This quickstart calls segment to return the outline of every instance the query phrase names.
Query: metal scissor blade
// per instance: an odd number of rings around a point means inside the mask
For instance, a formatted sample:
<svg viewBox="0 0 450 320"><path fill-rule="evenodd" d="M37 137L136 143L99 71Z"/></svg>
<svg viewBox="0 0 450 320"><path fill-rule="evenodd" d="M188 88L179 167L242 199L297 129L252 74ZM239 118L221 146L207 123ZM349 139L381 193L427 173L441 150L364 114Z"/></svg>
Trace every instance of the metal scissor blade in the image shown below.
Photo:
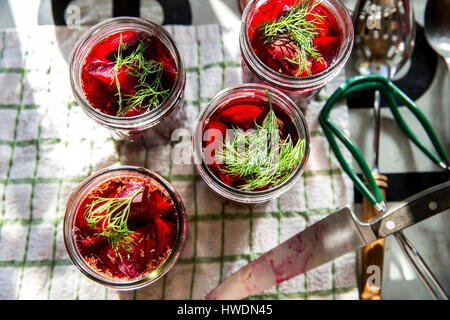
<svg viewBox="0 0 450 320"><path fill-rule="evenodd" d="M209 294L206 299L228 300L233 299L242 299L248 296L257 294L281 282L289 279L330 261L346 253L362 247L376 239L375 235L369 224L360 223L349 208L345 207L312 225L261 256L229 277Z"/></svg>

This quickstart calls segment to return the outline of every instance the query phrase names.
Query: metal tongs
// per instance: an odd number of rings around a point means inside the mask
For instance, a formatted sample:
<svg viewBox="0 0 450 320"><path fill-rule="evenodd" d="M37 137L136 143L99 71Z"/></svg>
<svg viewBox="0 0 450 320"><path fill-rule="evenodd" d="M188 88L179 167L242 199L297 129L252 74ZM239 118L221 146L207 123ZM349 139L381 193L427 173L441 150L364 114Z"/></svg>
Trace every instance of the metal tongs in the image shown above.
<svg viewBox="0 0 450 320"><path fill-rule="evenodd" d="M429 158L440 167L450 172L448 157L440 141L428 120L414 102L388 79L377 75L353 76L345 82L332 94L319 114L319 122L330 145L336 157L344 170L352 180L357 188L376 210L381 214L387 211L385 200L379 186L372 174L371 170L360 151L348 136L330 120L330 111L336 103L353 94L364 91L377 90L381 93L392 113L396 122L409 139ZM435 300L440 295L442 299L448 300L448 297L441 285L418 251L403 233L400 231L395 233L396 239L418 276ZM399 110L398 105L403 105L412 112L428 136L436 152L431 151L417 137L404 120ZM342 143L349 150L359 166L365 179L365 184L343 157L337 142L336 136Z"/></svg>

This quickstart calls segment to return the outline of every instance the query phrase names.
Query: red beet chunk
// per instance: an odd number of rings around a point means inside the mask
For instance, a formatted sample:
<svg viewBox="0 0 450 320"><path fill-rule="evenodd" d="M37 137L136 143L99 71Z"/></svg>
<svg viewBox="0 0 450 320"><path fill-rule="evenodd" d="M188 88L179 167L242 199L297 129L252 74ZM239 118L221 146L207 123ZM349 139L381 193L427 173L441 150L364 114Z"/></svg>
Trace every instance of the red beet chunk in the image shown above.
<svg viewBox="0 0 450 320"><path fill-rule="evenodd" d="M329 31L330 27L327 17L327 14L324 9L320 6L316 6L311 10L311 14L306 17L307 22L308 21L313 21L313 23L316 27L320 29L320 31L319 31L321 35L327 35ZM319 19L313 15L318 15L324 17L326 17L322 19Z"/></svg>
<svg viewBox="0 0 450 320"><path fill-rule="evenodd" d="M131 203L130 212L128 219L129 224L133 222L140 221L145 221L149 220L148 213L149 203L147 193L148 195L148 184L141 182L136 182L127 184L120 189L114 197L121 198L130 198L134 196L140 189L142 189L133 199Z"/></svg>
<svg viewBox="0 0 450 320"><path fill-rule="evenodd" d="M157 218L154 220L154 224L156 232L156 255L158 256L164 254L167 250L172 248L174 243L176 231L175 229L175 225L171 222L165 219L161 218Z"/></svg>
<svg viewBox="0 0 450 320"><path fill-rule="evenodd" d="M224 183L229 186L233 187L237 187L242 184L243 181L242 180L240 177L229 175L222 174L219 176L223 183Z"/></svg>
<svg viewBox="0 0 450 320"><path fill-rule="evenodd" d="M204 153L205 160L207 164L217 168L218 165L216 161L215 155L217 151L220 151L223 142L226 136L226 132L229 127L221 122L213 121L209 121L206 131L206 147Z"/></svg>
<svg viewBox="0 0 450 320"><path fill-rule="evenodd" d="M131 250L130 251L123 247L119 249L119 254L109 245L108 247L101 251L100 256L104 263L109 266L111 270L120 271L120 273L132 279L140 276L146 271L155 255L156 234L154 226L150 223L143 226L130 235L132 242Z"/></svg>
<svg viewBox="0 0 450 320"><path fill-rule="evenodd" d="M89 255L93 254L108 244L107 238L103 236L99 236L91 235L85 233L80 229L74 226L74 231L75 241L77 246L79 250L82 255Z"/></svg>
<svg viewBox="0 0 450 320"><path fill-rule="evenodd" d="M258 117L263 111L263 108L255 105L241 104L243 105L238 105L225 109L220 115L221 119L232 127L236 127L241 129L245 131L249 129L254 127L255 121Z"/></svg>
<svg viewBox="0 0 450 320"><path fill-rule="evenodd" d="M339 44L339 40L338 37L332 36L326 36L324 37L319 37L314 39L314 45L322 55L322 56L327 57L331 57L335 55Z"/></svg>
<svg viewBox="0 0 450 320"><path fill-rule="evenodd" d="M312 66L311 68L311 72L312 74L316 74L321 72L327 69L328 65L326 61L321 57L320 58L314 61Z"/></svg>
<svg viewBox="0 0 450 320"><path fill-rule="evenodd" d="M171 62L165 62L163 66L163 71L161 79L161 83L163 88L171 88L176 81L177 75L177 71L175 65L171 64L169 63Z"/></svg>
<svg viewBox="0 0 450 320"><path fill-rule="evenodd" d="M116 61L117 55L119 50L119 46L122 42L126 47L122 49L122 57L125 57L135 50L139 44L140 41L145 41L146 38L148 38L145 33L141 32L126 31L124 32L116 33L104 39L100 44L96 46L93 52L95 56L106 61L112 62Z"/></svg>
<svg viewBox="0 0 450 320"><path fill-rule="evenodd" d="M284 34L279 36L275 39L267 46L267 50L272 57L284 66L285 70L293 76L299 76L299 65L294 61L298 61L299 51L297 46L289 34ZM309 69L312 63L312 62L308 60L306 66Z"/></svg>
<svg viewBox="0 0 450 320"><path fill-rule="evenodd" d="M223 123L216 121L211 121L208 123L206 135L206 144L208 145L212 143L218 144L216 143L221 142L225 139L226 135L226 130L230 128L229 127Z"/></svg>
<svg viewBox="0 0 450 320"><path fill-rule="evenodd" d="M149 198L148 214L151 219L154 219L159 217L164 216L175 211L175 208L173 204L170 200L166 200L160 192L156 190L155 190L150 193Z"/></svg>
<svg viewBox="0 0 450 320"><path fill-rule="evenodd" d="M117 91L117 85L116 81L120 82L119 83L120 91L123 96L134 95L136 91L136 87L138 84L137 78L130 74L131 70L127 68L123 67L117 70L117 75L114 69L114 63L107 63L102 61L96 60L88 63L85 67L87 74L112 89Z"/></svg>

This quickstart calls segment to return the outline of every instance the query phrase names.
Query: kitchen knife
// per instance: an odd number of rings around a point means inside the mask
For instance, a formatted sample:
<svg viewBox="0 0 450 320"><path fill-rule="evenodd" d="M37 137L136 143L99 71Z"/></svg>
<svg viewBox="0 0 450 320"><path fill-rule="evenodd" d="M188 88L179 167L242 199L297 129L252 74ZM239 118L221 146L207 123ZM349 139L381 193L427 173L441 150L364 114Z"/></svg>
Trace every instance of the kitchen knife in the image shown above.
<svg viewBox="0 0 450 320"><path fill-rule="evenodd" d="M343 208L310 226L261 256L226 279L208 295L206 299L226 300L241 299L257 294L277 284L301 274L341 256L348 252L358 249L378 239L383 238L443 211L447 210L450 206L450 180L412 196L396 206L368 222L361 222L348 207Z"/></svg>

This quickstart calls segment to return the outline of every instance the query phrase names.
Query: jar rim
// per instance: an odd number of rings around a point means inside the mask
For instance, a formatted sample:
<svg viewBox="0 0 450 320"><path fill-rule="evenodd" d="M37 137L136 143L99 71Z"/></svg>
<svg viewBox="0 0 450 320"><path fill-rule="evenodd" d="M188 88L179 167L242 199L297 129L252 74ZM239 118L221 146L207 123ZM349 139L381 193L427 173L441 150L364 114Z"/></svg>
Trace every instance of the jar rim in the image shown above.
<svg viewBox="0 0 450 320"><path fill-rule="evenodd" d="M111 129L123 129L127 130L140 129L145 129L153 126L160 122L163 118L182 98L185 86L186 78L186 73L184 59L177 42L167 30L162 26L151 21L142 18L126 16L108 18L88 28L79 38L72 49L69 62L70 70L70 81L73 93L82 108L88 116L105 126ZM142 31L156 35L163 40L164 45L168 47L172 54L177 66L177 76L174 84L171 89L169 97L156 108L136 116L124 117L113 116L102 112L93 107L85 97L81 85L81 71L83 67L84 60L94 45L109 35L119 32L129 30L136 30L137 26L143 29ZM87 48L82 47L87 44L91 45ZM93 44L88 42L94 38ZM126 25L121 28L118 27L122 24Z"/></svg>
<svg viewBox="0 0 450 320"><path fill-rule="evenodd" d="M187 235L187 217L185 208L181 198L171 184L155 172L145 168L134 166L112 166L100 170L92 174L79 184L71 193L67 201L63 225L63 233L66 250L73 264L86 276L93 281L107 287L119 290L128 290L141 288L157 281L169 271L177 261L183 250ZM138 176L142 175L156 183L164 189L170 196L176 208L177 222L177 228L176 237L173 248L163 263L153 270L136 279L113 279L102 274L93 269L80 254L74 238L73 229L74 220L77 213L78 204L83 200L86 195L97 187L103 182L107 181L109 177L121 177L120 173L127 175Z"/></svg>
<svg viewBox="0 0 450 320"><path fill-rule="evenodd" d="M310 152L310 132L304 115L294 102L287 95L275 88L266 85L253 83L248 83L231 86L220 91L208 104L201 114L194 130L193 141L193 149L194 161L200 174L205 181L212 189L226 198L239 202L246 203L258 203L268 201L274 198L278 195L284 192L292 186L302 174L308 161ZM283 103L283 112L287 112L298 132L299 136L305 140L305 150L301 162L286 180L274 187L265 190L255 191L234 188L224 183L215 175L210 170L203 160L203 147L202 143L203 129L204 122L217 110L229 101L222 100L235 93L242 93L237 99L243 97L246 92L256 92L266 95L266 89L271 95L271 99L275 98L278 103Z"/></svg>
<svg viewBox="0 0 450 320"><path fill-rule="evenodd" d="M254 71L266 82L284 89L292 89L297 90L309 88L328 81L333 78L342 68L350 56L353 46L354 36L353 21L347 9L341 0L325 0L321 2L324 6L331 3L337 7L327 7L339 22L336 12L343 14L343 26L348 30L345 34L342 26L340 29L345 43L345 47L340 50L336 60L326 69L316 74L310 76L298 77L279 73L264 64L254 52L251 45L248 33L249 21L253 16L251 14L258 3L268 0L253 0L247 4L243 13L242 18L239 40L241 52L247 62Z"/></svg>

